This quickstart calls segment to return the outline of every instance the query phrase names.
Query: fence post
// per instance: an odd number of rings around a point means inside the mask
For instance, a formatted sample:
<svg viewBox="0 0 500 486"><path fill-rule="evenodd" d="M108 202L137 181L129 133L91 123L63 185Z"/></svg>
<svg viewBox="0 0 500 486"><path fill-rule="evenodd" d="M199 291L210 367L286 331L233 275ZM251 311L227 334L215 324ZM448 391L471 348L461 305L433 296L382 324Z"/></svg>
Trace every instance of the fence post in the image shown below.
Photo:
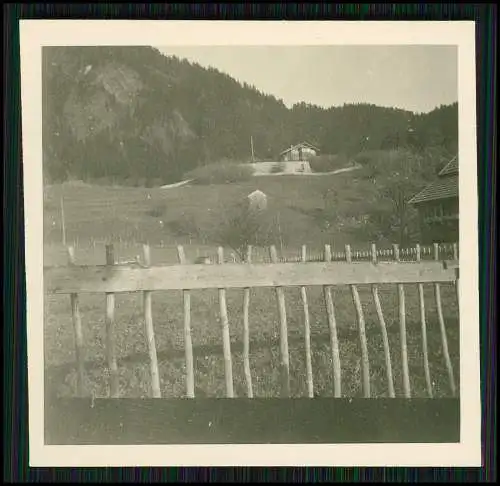
<svg viewBox="0 0 500 486"><path fill-rule="evenodd" d="M280 344L281 366L281 378L282 382L281 391L281 396L286 398L290 397L289 357L288 342L287 320L285 298L283 287L276 286L275 288L278 306L278 309L280 321ZM278 263L278 258L275 246L273 244L270 248L270 258L272 263L274 264Z"/></svg>
<svg viewBox="0 0 500 486"><path fill-rule="evenodd" d="M194 362L192 341L191 332L191 307L190 290L182 290L183 297L184 311L184 331L186 371L186 394L188 398L194 398L195 394L194 391ZM179 245L177 247L178 257L180 264L186 264L186 259L183 246Z"/></svg>
<svg viewBox="0 0 500 486"><path fill-rule="evenodd" d="M150 362L151 390L153 398L161 398L161 394L159 373L153 321L152 312L152 292L148 291L143 291L144 315L145 334L146 336ZM151 264L150 248L148 244L144 244L143 247L144 266L150 266Z"/></svg>
<svg viewBox="0 0 500 486"><path fill-rule="evenodd" d="M229 322L228 320L226 298L226 290L220 287L218 291L219 295L220 314L222 327L223 349L225 370L226 390L226 394L228 398L234 398L234 396L232 366L232 362L230 340ZM223 247L218 247L218 264L224 264L224 258Z"/></svg>
<svg viewBox="0 0 500 486"><path fill-rule="evenodd" d="M437 311L441 334L443 353L445 360L449 378L450 388L453 396L455 396L456 391L455 384L453 369L449 354L447 338L442 308L441 296L439 283L435 283L434 286L436 303ZM439 259L439 246L436 242L434 245L434 258L437 262Z"/></svg>
<svg viewBox="0 0 500 486"><path fill-rule="evenodd" d="M406 322L405 297L403 284L397 284L398 292L398 299L399 313L400 331L401 353L403 376L403 385L405 398L411 398L411 391L409 373L409 369L407 347ZM393 244L393 250L394 260L399 263L400 262L399 249L399 245Z"/></svg>
<svg viewBox="0 0 500 486"><path fill-rule="evenodd" d="M367 341L366 337L365 322L361 303L358 290L355 284L350 286L357 317L358 327L360 340L362 360L363 388L365 398L370 398L370 371L369 362ZM350 245L345 245L346 262L352 265L352 257ZM359 251L355 253L359 256Z"/></svg>
<svg viewBox="0 0 500 486"><path fill-rule="evenodd" d="M72 317L75 336L75 349L77 369L77 393L80 397L84 396L85 391L84 380L84 367L83 344L83 336L79 306L79 298L78 294L71 294L70 296L72 312ZM75 265L75 256L74 247L71 246L67 248L68 252L69 265L71 266Z"/></svg>
<svg viewBox="0 0 500 486"><path fill-rule="evenodd" d="M107 359L110 375L110 394L111 398L115 398L119 396L118 372L115 351L114 331L115 321L115 295L112 293L106 293L106 345ZM113 266L115 262L114 249L113 244L106 244L106 265Z"/></svg>
<svg viewBox="0 0 500 486"><path fill-rule="evenodd" d="M245 288L244 291L243 318L243 356L245 379L247 386L247 394L248 398L253 398L253 394L252 381L249 357L249 312L250 292L250 288ZM251 264L252 254L252 247L250 244L247 248L246 259L246 264Z"/></svg>
<svg viewBox="0 0 500 486"><path fill-rule="evenodd" d="M60 198L61 218L62 241L63 246L66 246L66 241L67 243L66 236L65 215L64 210L63 195L61 194Z"/></svg>
<svg viewBox="0 0 500 486"><path fill-rule="evenodd" d="M333 300L331 290L331 286L324 286L324 295L330 332L332 359L334 379L334 397L339 399L342 395L341 388L341 365L337 332L337 327ZM327 243L324 250L324 259L327 263L332 261L331 248Z"/></svg>
<svg viewBox="0 0 500 486"><path fill-rule="evenodd" d="M383 342L387 376L389 397L394 399L395 395L390 350L390 346L387 331L385 320L383 314L377 285L372 285L372 293L381 330ZM371 250L371 257L373 265L377 264L377 252L376 245L372 243Z"/></svg>
<svg viewBox="0 0 500 486"><path fill-rule="evenodd" d="M425 306L423 283L418 283L418 290L420 309L420 315L422 335L422 342L423 354L424 368L427 390L429 397L432 398L433 394L428 357L428 349L426 321ZM416 246L416 260L419 264L421 261L421 251L419 243Z"/></svg>
<svg viewBox="0 0 500 486"><path fill-rule="evenodd" d="M306 374L308 390L308 396L313 399L314 395L314 391L312 367L311 354L310 329L310 321L306 287L302 285L301 290L301 295L302 299L304 316L305 338L306 364ZM305 264L307 261L307 250L306 245L302 245L301 260Z"/></svg>
<svg viewBox="0 0 500 486"><path fill-rule="evenodd" d="M460 285L459 274L457 271L457 278L455 282L455 288L456 294L458 311L460 316ZM459 260L458 247L457 243L453 243L453 259L459 263Z"/></svg>

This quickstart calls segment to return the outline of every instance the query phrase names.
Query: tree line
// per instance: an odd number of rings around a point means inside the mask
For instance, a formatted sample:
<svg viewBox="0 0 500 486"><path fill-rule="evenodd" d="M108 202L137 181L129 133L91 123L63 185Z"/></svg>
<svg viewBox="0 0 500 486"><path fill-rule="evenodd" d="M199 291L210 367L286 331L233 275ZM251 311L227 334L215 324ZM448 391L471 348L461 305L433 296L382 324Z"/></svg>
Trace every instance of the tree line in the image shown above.
<svg viewBox="0 0 500 486"><path fill-rule="evenodd" d="M416 114L404 110L380 107L369 104L351 104L327 109L306 103L298 103L289 109L278 99L212 68L206 68L175 57L169 57L150 47L101 47L45 47L43 51L43 128L44 178L50 183L72 178L90 181L106 180L137 185L174 182L197 167L223 160L249 161L251 157L250 136L253 140L255 156L259 160L274 160L283 149L304 139L319 147L325 154L341 154L351 158L360 153L378 150L408 149L419 153L434 147L453 155L458 145L458 104L442 106L427 114Z"/></svg>

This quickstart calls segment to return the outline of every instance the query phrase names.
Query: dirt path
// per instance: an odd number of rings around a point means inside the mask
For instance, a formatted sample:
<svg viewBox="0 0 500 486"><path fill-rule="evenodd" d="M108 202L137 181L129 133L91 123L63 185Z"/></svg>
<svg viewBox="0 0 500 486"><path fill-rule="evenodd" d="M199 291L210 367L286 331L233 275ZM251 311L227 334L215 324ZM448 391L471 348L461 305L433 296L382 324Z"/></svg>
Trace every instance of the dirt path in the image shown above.
<svg viewBox="0 0 500 486"><path fill-rule="evenodd" d="M358 170L362 168L359 164L358 166L348 167L328 172L312 172L308 173L304 172L294 172L272 173L264 173L254 174L254 177L258 177L281 176L320 176L333 175Z"/></svg>
<svg viewBox="0 0 500 486"><path fill-rule="evenodd" d="M257 177L282 176L322 176L340 174L340 173L349 172L361 169L361 165L357 165L359 166L348 167L328 172L317 172L305 173L297 172L289 173L285 172L281 173L257 173L252 176ZM194 180L192 179L182 181L167 185L160 186L160 189L167 189L180 187L188 184Z"/></svg>
<svg viewBox="0 0 500 486"><path fill-rule="evenodd" d="M165 189L172 188L180 187L189 183L192 182L192 179L187 179L189 180L186 180L171 184L167 185L160 186L161 189Z"/></svg>

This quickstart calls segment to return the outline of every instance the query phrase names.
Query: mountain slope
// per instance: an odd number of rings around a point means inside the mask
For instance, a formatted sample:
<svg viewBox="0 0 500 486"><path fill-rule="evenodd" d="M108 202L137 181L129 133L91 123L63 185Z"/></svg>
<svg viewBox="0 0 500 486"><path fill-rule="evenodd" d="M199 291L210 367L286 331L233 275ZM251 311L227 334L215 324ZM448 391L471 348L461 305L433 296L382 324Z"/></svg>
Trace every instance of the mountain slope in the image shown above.
<svg viewBox="0 0 500 486"><path fill-rule="evenodd" d="M174 57L167 57L151 47L50 47L43 51L44 169L46 180L53 181L75 178L86 180L107 179L138 184L176 181L186 172L199 165L225 159L248 160L250 155L250 136L254 138L255 156L261 159L272 159L287 146L304 139L320 147L323 153L345 153L351 155L364 150L374 150L408 146L421 150L433 144L453 152L457 138L457 106L444 107L430 114L417 116L406 111L361 104L326 109L302 103L288 109L283 102L248 85L239 83L227 75Z"/></svg>

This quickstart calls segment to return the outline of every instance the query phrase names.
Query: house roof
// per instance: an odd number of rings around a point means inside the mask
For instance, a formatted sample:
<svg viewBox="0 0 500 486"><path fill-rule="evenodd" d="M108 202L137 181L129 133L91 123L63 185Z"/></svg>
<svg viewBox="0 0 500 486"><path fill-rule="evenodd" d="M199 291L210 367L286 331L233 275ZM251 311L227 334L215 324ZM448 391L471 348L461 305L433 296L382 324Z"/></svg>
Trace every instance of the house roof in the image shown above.
<svg viewBox="0 0 500 486"><path fill-rule="evenodd" d="M301 146L305 146L313 149L319 151L319 148L307 142L301 142L286 149L279 154L281 155L288 152Z"/></svg>
<svg viewBox="0 0 500 486"><path fill-rule="evenodd" d="M458 160L458 156L456 156L452 158L438 174L438 176L442 176L450 174L458 174L459 166Z"/></svg>
<svg viewBox="0 0 500 486"><path fill-rule="evenodd" d="M438 174L438 179L430 184L408 201L409 204L417 204L434 200L458 197L458 173L459 171L458 156L455 156L445 165Z"/></svg>
<svg viewBox="0 0 500 486"><path fill-rule="evenodd" d="M408 204L417 204L434 200L458 197L458 174L453 174L446 177L439 178L435 181L427 186L419 193L409 200Z"/></svg>

